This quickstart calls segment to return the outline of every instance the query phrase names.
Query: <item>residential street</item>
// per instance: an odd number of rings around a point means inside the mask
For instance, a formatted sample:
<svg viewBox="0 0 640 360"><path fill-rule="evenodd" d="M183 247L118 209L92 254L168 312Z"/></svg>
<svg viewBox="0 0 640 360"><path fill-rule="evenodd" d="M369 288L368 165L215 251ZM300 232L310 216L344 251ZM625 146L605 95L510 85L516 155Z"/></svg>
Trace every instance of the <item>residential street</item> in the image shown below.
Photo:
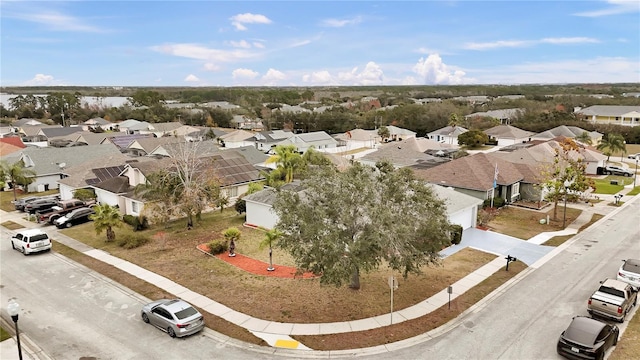
<svg viewBox="0 0 640 360"><path fill-rule="evenodd" d="M564 251L508 289L479 311L472 313L461 319L462 324L443 335L408 348L374 356L378 359L427 358L434 359L560 359L555 349L558 337L575 315L588 315L586 308L588 298L598 286L600 281L615 276L623 258L640 258L640 199L636 198L627 207L598 227L586 230L575 237L576 241ZM626 324L617 324L622 329Z"/></svg>
<svg viewBox="0 0 640 360"><path fill-rule="evenodd" d="M305 358L335 358L354 357L382 359L426 358L445 359L556 359L555 346L558 336L574 315L586 315L586 300L604 278L614 277L622 259L630 257L640 258L640 224L639 220L640 198L635 198L617 213L602 222L598 227L584 231L569 246L543 265L513 283L489 302L482 302L480 308L463 316L450 328L446 326L419 337L381 347L352 351L322 352L264 348L245 348L244 344L226 338L210 330L185 339L172 339L166 334L143 323L139 318L139 310L145 299L54 253L38 254L26 257L11 249L7 229L0 230L0 255L2 259L2 292L0 301L5 304L10 297L17 297L23 311L20 316L20 329L54 359L77 359L83 357L94 357L98 359L154 359L215 358L238 359Z"/></svg>

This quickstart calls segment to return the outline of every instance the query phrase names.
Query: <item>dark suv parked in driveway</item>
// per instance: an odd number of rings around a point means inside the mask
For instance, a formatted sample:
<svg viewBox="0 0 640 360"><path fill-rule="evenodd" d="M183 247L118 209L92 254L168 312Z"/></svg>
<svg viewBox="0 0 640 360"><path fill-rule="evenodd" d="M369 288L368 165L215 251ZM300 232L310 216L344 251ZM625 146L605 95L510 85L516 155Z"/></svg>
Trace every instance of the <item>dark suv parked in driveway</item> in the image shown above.
<svg viewBox="0 0 640 360"><path fill-rule="evenodd" d="M609 175L615 175L626 176L630 177L633 176L633 172L624 168L616 166L606 166L604 170L604 174Z"/></svg>
<svg viewBox="0 0 640 360"><path fill-rule="evenodd" d="M25 197L18 199L15 201L13 201L16 210L24 211L25 207L28 203L36 200L40 198L33 196L28 196L30 197Z"/></svg>
<svg viewBox="0 0 640 360"><path fill-rule="evenodd" d="M25 206L24 210L30 214L35 214L36 212L37 211L49 209L57 205L58 201L56 199L52 198L47 198L49 199L41 199L35 200L29 203Z"/></svg>

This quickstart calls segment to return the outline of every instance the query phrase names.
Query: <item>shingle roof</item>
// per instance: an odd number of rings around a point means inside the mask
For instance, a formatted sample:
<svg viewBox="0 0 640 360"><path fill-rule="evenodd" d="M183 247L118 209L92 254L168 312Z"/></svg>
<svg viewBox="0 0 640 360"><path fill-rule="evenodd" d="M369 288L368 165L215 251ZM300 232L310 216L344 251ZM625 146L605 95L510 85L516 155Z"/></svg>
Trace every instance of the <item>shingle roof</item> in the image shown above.
<svg viewBox="0 0 640 360"><path fill-rule="evenodd" d="M82 124L89 125L107 125L112 123L103 118L99 117L96 118L93 118L86 121Z"/></svg>
<svg viewBox="0 0 640 360"><path fill-rule="evenodd" d="M632 106L610 105L595 105L580 110L575 113L590 116L596 115L599 116L605 116L618 117L628 113L635 112L640 112L640 106Z"/></svg>
<svg viewBox="0 0 640 360"><path fill-rule="evenodd" d="M149 129L150 131L159 132L171 132L183 126L183 124L179 122L169 122L165 123L153 123L149 125Z"/></svg>
<svg viewBox="0 0 640 360"><path fill-rule="evenodd" d="M431 187L435 193L440 199L444 200L447 208L447 213L450 215L473 206L477 206L483 203L483 201L477 198L463 193L455 190L454 188L430 184Z"/></svg>
<svg viewBox="0 0 640 360"><path fill-rule="evenodd" d="M41 129L41 133L49 139L66 136L83 131L82 127L56 127L52 128L45 128Z"/></svg>
<svg viewBox="0 0 640 360"><path fill-rule="evenodd" d="M269 157L269 156L258 150L253 146L249 145L251 146L247 146L230 149L224 150L219 150L226 153L231 153L235 152L240 156L244 157L250 164L255 165L264 163Z"/></svg>
<svg viewBox="0 0 640 360"><path fill-rule="evenodd" d="M92 185L97 188L101 189L117 194L123 194L132 191L133 187L129 185L129 179L125 176L116 176L118 177L111 178L99 183Z"/></svg>
<svg viewBox="0 0 640 360"><path fill-rule="evenodd" d="M375 162L383 160L388 160L396 166L401 167L409 166L421 163L440 163L445 160L427 154L421 151L417 141L408 139L398 142L392 142L383 146L378 150L369 154L368 154L361 158L363 161Z"/></svg>
<svg viewBox="0 0 640 360"><path fill-rule="evenodd" d="M219 136L219 138L226 142L230 142L243 141L252 138L254 135L254 133L248 131L242 130L237 130L230 133Z"/></svg>
<svg viewBox="0 0 640 360"><path fill-rule="evenodd" d="M473 155L460 158L429 169L413 169L417 177L434 184L474 190L479 191L488 191L492 189L493 185L495 168L497 163L498 171L497 185L510 185L519 181L525 180L525 174L522 173L521 167L505 160L485 153L479 153ZM531 173L538 173L535 167L527 171Z"/></svg>
<svg viewBox="0 0 640 360"><path fill-rule="evenodd" d="M434 135L453 136L457 136L468 131L469 130L465 128L460 126L447 126L440 129L438 129L427 134L430 135Z"/></svg>
<svg viewBox="0 0 640 360"><path fill-rule="evenodd" d="M518 108L511 108L513 109L490 110L486 112L478 112L470 114L465 116L465 118L478 117L489 117L497 119L509 119L514 118L521 115L525 110Z"/></svg>
<svg viewBox="0 0 640 360"><path fill-rule="evenodd" d="M62 128L62 126L60 125L25 125L27 126L22 126L20 129L22 133L29 137L36 136L41 131L39 130L50 128Z"/></svg>
<svg viewBox="0 0 640 360"><path fill-rule="evenodd" d="M177 143L184 142L184 138L178 137L168 136L170 137L158 137L160 138L152 137L148 137L136 139L130 143L127 147L130 148L136 144L140 147L135 147L144 150L148 155L155 149L159 146L173 143Z"/></svg>
<svg viewBox="0 0 640 360"><path fill-rule="evenodd" d="M483 131L488 135L500 139L516 139L525 138L533 135L533 132L526 131L510 125L499 125L492 128Z"/></svg>
<svg viewBox="0 0 640 360"><path fill-rule="evenodd" d="M343 133L335 135L334 134L334 138L341 140L367 141L371 141L376 138L379 139L380 137L377 130L354 129Z"/></svg>
<svg viewBox="0 0 640 360"><path fill-rule="evenodd" d="M55 174L63 173L60 165L64 164L63 168L73 167L86 162L90 162L113 155L120 155L119 151L113 144L105 144L101 145L88 145L88 146L64 148L54 148L50 147L44 148L39 148L27 147L22 152L22 157L28 159L24 163L38 175Z"/></svg>
<svg viewBox="0 0 640 360"><path fill-rule="evenodd" d="M134 141L140 139L151 137L154 135L150 134L130 134L128 135L112 137L108 138L109 142L110 142L116 146L121 149L125 149L126 148Z"/></svg>
<svg viewBox="0 0 640 360"><path fill-rule="evenodd" d="M120 172L112 174L111 176L105 176L105 170L109 175L115 167L123 169L128 159L125 155L119 153L74 166L65 168L62 172L68 176L59 180L59 183L75 187L82 187L100 182L112 177L120 175Z"/></svg>

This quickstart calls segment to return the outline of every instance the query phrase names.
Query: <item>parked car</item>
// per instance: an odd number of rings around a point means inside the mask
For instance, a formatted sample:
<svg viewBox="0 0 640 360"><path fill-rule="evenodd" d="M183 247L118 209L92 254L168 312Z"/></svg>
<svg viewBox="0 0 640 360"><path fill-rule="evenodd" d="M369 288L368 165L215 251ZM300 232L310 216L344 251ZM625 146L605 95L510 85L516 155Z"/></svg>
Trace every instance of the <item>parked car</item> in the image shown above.
<svg viewBox="0 0 640 360"><path fill-rule="evenodd" d="M34 214L38 211L49 209L57 205L58 201L53 198L45 198L43 199L39 199L32 201L25 205L25 212L28 212L30 214Z"/></svg>
<svg viewBox="0 0 640 360"><path fill-rule="evenodd" d="M188 303L180 299L175 299L171 300L165 299L161 299L150 303L144 306L141 311L141 315L142 319L145 323L149 323L166 332L172 337L181 337L191 335L196 333L203 329L205 325L203 316L194 308Z"/></svg>
<svg viewBox="0 0 640 360"><path fill-rule="evenodd" d="M626 316L637 303L637 299L638 291L628 283L613 279L605 279L600 286L591 296L588 301L587 311L592 315L612 319L622 323Z"/></svg>
<svg viewBox="0 0 640 360"><path fill-rule="evenodd" d="M636 290L640 290L640 259L628 259L623 262L618 272L617 279L618 280L628 283L633 286Z"/></svg>
<svg viewBox="0 0 640 360"><path fill-rule="evenodd" d="M80 224L85 222L90 221L90 216L96 212L91 208L85 207L83 208L79 208L72 211L61 217L60 217L53 221L54 225L58 228L68 228L74 225Z"/></svg>
<svg viewBox="0 0 640 360"><path fill-rule="evenodd" d="M608 324L585 316L576 316L565 331L561 334L557 344L557 353L567 358L574 359L603 359L607 350L617 344L619 334L619 330L617 326Z"/></svg>
<svg viewBox="0 0 640 360"><path fill-rule="evenodd" d="M606 166L604 170L604 174L607 175L615 175L626 176L630 177L633 176L633 172L624 168L616 166Z"/></svg>
<svg viewBox="0 0 640 360"><path fill-rule="evenodd" d="M48 234L39 229L31 229L27 230L24 230L17 233L11 238L11 242L12 248L22 252L25 256L35 252L46 251L51 250L52 244Z"/></svg>
<svg viewBox="0 0 640 360"><path fill-rule="evenodd" d="M629 154L628 157L629 159L640 160L640 153L637 153L633 154Z"/></svg>
<svg viewBox="0 0 640 360"><path fill-rule="evenodd" d="M11 202L14 204L16 210L24 211L25 206L30 202L31 202L36 200L40 198L36 196L27 196L29 197L24 197Z"/></svg>
<svg viewBox="0 0 640 360"><path fill-rule="evenodd" d="M57 205L48 209L36 211L37 221L40 223L48 223L53 224L55 220L67 214L76 209L95 205L95 200L84 201L77 199L72 199L68 200L64 200L58 201Z"/></svg>

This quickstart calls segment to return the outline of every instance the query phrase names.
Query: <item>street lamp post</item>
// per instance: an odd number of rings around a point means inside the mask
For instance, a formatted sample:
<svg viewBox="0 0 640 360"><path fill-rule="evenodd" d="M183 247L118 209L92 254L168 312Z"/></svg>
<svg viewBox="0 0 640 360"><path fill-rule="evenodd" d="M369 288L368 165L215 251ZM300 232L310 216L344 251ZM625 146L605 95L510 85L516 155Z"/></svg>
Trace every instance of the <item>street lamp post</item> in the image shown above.
<svg viewBox="0 0 640 360"><path fill-rule="evenodd" d="M640 155L637 155L635 158L635 166L634 183L634 189L637 186L636 183L638 168L638 164L640 156Z"/></svg>
<svg viewBox="0 0 640 360"><path fill-rule="evenodd" d="M18 324L18 320L20 308L19 304L15 300L14 298L11 298L7 307L7 310L13 321L15 325L17 344L18 350L19 360L23 360L22 355L20 339Z"/></svg>
<svg viewBox="0 0 640 360"><path fill-rule="evenodd" d="M563 225L563 229L566 228L566 216L567 206L568 190L571 183L569 180L565 180L564 183L564 208Z"/></svg>

